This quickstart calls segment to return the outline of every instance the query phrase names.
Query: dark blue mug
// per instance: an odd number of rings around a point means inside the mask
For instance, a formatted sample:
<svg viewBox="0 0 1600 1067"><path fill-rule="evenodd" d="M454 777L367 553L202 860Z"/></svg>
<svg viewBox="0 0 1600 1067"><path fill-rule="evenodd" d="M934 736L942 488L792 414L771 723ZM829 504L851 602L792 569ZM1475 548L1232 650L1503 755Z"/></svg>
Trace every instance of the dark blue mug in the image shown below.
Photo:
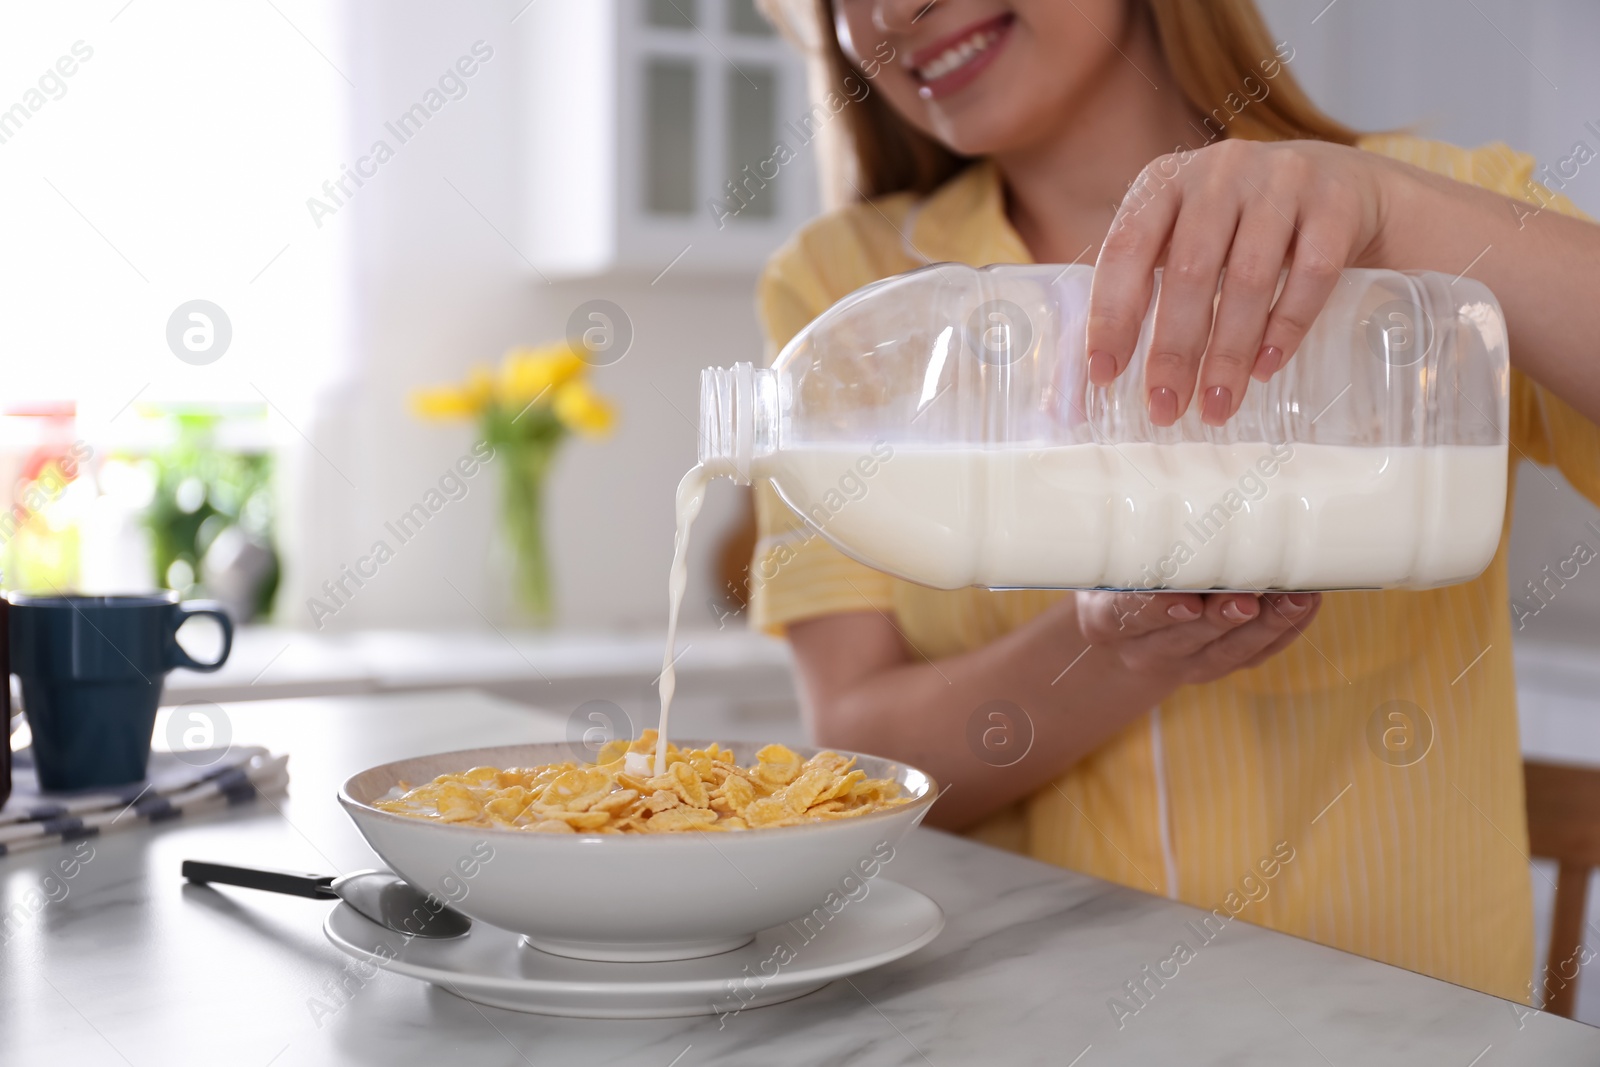
<svg viewBox="0 0 1600 1067"><path fill-rule="evenodd" d="M54 791L136 783L145 777L156 715L166 673L178 666L207 673L223 666L231 650L233 624L221 606L210 602L179 603L176 593L99 596L70 595L38 596L9 594L10 666L20 680L23 706L31 730L33 756L41 788ZM177 630L193 616L213 616L222 627L222 650L213 663L195 660L177 643Z"/></svg>

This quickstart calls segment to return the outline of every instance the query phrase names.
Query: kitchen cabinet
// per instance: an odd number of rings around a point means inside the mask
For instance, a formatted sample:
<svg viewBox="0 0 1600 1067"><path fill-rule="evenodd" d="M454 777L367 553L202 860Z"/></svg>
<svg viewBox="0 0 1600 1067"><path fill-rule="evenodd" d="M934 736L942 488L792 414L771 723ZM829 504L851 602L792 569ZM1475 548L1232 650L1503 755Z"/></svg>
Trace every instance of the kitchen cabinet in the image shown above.
<svg viewBox="0 0 1600 1067"><path fill-rule="evenodd" d="M747 272L759 266L797 225L816 211L815 139L825 124L840 121L836 112L807 105L803 59L756 10L751 0L585 0L581 3L532 3L514 22L524 63L520 76L524 245L535 268L546 277L583 277L623 271L655 278L669 270L680 275Z"/></svg>

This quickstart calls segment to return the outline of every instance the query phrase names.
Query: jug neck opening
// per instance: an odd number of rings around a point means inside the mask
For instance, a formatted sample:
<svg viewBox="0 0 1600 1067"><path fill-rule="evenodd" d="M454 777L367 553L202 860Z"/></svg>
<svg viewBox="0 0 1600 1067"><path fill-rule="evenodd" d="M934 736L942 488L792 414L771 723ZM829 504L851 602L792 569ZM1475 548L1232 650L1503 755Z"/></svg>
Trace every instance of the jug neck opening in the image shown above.
<svg viewBox="0 0 1600 1067"><path fill-rule="evenodd" d="M751 484L754 461L775 451L777 419L777 381L772 371L744 362L728 367L710 367L702 370L699 445L698 460L711 476L732 478L737 484Z"/></svg>

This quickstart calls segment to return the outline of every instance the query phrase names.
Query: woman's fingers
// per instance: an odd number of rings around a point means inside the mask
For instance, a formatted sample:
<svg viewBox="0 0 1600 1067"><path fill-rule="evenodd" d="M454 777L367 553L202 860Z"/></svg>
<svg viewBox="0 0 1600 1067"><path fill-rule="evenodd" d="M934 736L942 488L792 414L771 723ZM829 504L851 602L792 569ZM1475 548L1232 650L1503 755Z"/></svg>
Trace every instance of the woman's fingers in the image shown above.
<svg viewBox="0 0 1600 1067"><path fill-rule="evenodd" d="M1318 614L1322 595L1314 593L1266 594L1213 593L1087 592L1078 594L1079 629L1091 644L1112 648L1130 670L1173 678L1181 682L1205 682L1263 662L1291 644Z"/></svg>
<svg viewBox="0 0 1600 1067"><path fill-rule="evenodd" d="M1169 669L1182 669L1178 662L1194 655L1224 635L1255 620L1262 612L1257 597L1249 594L1231 594L1206 594L1201 616L1190 622L1164 628L1129 641L1127 647L1127 657L1139 665Z"/></svg>
<svg viewBox="0 0 1600 1067"><path fill-rule="evenodd" d="M1136 638L1201 618L1204 606L1203 596L1193 593L1161 593L1132 591L1119 593L1099 592L1079 594L1079 626L1085 637L1093 644L1109 644Z"/></svg>
<svg viewBox="0 0 1600 1067"><path fill-rule="evenodd" d="M1219 677L1271 655L1270 649L1288 646L1315 614L1320 602L1320 595L1311 593L1275 594L1262 598L1260 615L1250 626L1238 628L1221 636L1197 653L1195 666L1205 679Z"/></svg>
<svg viewBox="0 0 1600 1067"><path fill-rule="evenodd" d="M1172 155L1158 158L1143 170L1122 202L1097 259L1091 287L1086 336L1089 378L1094 385L1106 385L1125 370L1133 356L1153 289L1153 273L1168 242L1168 234L1179 212L1182 198L1176 181L1186 156Z"/></svg>
<svg viewBox="0 0 1600 1067"><path fill-rule="evenodd" d="M1235 235L1238 212L1237 196L1230 190L1218 189L1186 199L1177 219L1166 257L1145 370L1146 403L1151 421L1158 426L1172 426L1186 409L1193 395L1198 370L1210 336L1220 277Z"/></svg>
<svg viewBox="0 0 1600 1067"><path fill-rule="evenodd" d="M1249 669L1260 665L1293 644L1312 623L1320 612L1321 600L1319 596L1311 608L1300 617L1294 619L1291 626L1284 631L1277 639L1239 665L1239 669Z"/></svg>
<svg viewBox="0 0 1600 1067"><path fill-rule="evenodd" d="M1297 350L1347 265L1367 255L1382 219L1378 180L1359 152L1345 147L1296 142L1273 144L1230 140L1162 157L1143 170L1121 206L1096 264L1087 324L1088 380L1106 386L1130 364L1150 302L1152 270L1164 262L1162 289L1151 330L1144 399L1154 425L1172 425L1195 402L1205 423L1218 426L1237 412L1252 378L1266 382Z"/></svg>
<svg viewBox="0 0 1600 1067"><path fill-rule="evenodd" d="M1229 255L1215 318L1200 375L1198 392L1203 422L1220 426L1238 410L1261 352L1265 328L1294 234L1292 223L1262 195L1247 200Z"/></svg>
<svg viewBox="0 0 1600 1067"><path fill-rule="evenodd" d="M1253 375L1259 381L1267 381L1296 351L1341 278L1343 267L1351 253L1351 237L1344 227L1303 220L1303 228L1296 236L1289 274L1267 321Z"/></svg>

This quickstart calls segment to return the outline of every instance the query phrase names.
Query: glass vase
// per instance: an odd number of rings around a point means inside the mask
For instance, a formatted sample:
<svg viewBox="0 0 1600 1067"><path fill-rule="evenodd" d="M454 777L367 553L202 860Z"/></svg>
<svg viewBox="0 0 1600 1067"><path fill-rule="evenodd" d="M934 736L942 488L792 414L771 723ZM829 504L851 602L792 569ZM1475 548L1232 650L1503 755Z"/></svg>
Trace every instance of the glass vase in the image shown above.
<svg viewBox="0 0 1600 1067"><path fill-rule="evenodd" d="M552 445L541 442L515 442L498 445L502 461L502 481L501 522L512 556L515 595L519 607L534 625L544 627L552 623L554 610L553 587L544 520L545 480L556 450Z"/></svg>

